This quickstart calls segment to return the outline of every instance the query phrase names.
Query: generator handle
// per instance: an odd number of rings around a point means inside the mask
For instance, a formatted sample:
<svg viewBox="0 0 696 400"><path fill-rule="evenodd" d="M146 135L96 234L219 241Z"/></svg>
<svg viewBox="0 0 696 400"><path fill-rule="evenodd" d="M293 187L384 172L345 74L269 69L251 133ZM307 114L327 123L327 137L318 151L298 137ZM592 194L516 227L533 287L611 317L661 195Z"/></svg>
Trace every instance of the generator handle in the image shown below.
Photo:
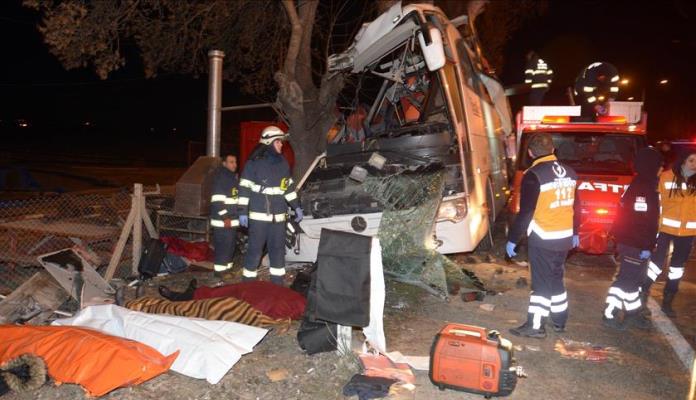
<svg viewBox="0 0 696 400"><path fill-rule="evenodd" d="M487 332L485 328L474 326L466 326L465 328L460 325L454 325L450 327L445 331L449 334L460 336L473 336L478 337L485 340L487 337Z"/></svg>

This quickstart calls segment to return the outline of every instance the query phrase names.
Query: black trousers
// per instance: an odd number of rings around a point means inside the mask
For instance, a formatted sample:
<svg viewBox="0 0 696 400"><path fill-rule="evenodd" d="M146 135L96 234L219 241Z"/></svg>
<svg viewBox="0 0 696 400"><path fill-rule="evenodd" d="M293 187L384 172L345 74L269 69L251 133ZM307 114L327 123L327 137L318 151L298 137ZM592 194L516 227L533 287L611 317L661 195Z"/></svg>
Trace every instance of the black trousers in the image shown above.
<svg viewBox="0 0 696 400"><path fill-rule="evenodd" d="M537 106L542 104L544 98L546 93L548 90L548 88L538 88L534 89L531 89L529 93L529 98L528 105L533 106Z"/></svg>
<svg viewBox="0 0 696 400"><path fill-rule="evenodd" d="M660 231L657 240L657 246L651 257L648 267L647 276L644 282L643 290L649 291L651 284L656 281L658 277L661 273L667 257L670 245L673 244L673 252L670 260L667 281L664 289L664 293L674 293L678 292L679 284L684 273L686 263L691 252L694 239L694 236L676 236Z"/></svg>
<svg viewBox="0 0 696 400"><path fill-rule="evenodd" d="M236 243L237 228L213 228L214 263L214 267L215 271L224 271L232 268L233 257Z"/></svg>
<svg viewBox="0 0 696 400"><path fill-rule="evenodd" d="M265 244L268 251L270 262L270 268L271 278L282 278L285 274L285 246L286 226L285 222L270 222L254 220L250 219L248 229L249 235L247 252L245 256L244 264L243 277L248 278L255 278Z"/></svg>
<svg viewBox="0 0 696 400"><path fill-rule="evenodd" d="M615 317L617 311L623 309L628 313L637 312L640 308L642 304L640 298L641 286L645 279L647 270L648 260L640 260L639 254L643 250L622 244L618 244L617 248L621 262L617 273L611 286L610 286L606 300L607 306L604 311L604 315L607 319L611 319Z"/></svg>
<svg viewBox="0 0 696 400"><path fill-rule="evenodd" d="M534 329L540 329L549 316L556 326L565 326L568 316L568 300L563 280L564 274L564 264L568 252L550 250L534 246L529 246L528 251L531 272L532 288L528 310L528 320Z"/></svg>

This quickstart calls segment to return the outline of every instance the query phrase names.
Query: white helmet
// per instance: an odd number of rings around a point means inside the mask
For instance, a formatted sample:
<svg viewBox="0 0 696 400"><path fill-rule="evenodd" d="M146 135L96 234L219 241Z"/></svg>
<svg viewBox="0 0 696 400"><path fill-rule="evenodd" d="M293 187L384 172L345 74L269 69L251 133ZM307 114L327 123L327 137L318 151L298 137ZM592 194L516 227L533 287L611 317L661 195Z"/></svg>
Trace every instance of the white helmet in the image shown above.
<svg viewBox="0 0 696 400"><path fill-rule="evenodd" d="M284 140L288 137L285 132L279 128L275 126L268 126L262 131L261 136L259 142L263 144L268 145L272 144L276 139Z"/></svg>

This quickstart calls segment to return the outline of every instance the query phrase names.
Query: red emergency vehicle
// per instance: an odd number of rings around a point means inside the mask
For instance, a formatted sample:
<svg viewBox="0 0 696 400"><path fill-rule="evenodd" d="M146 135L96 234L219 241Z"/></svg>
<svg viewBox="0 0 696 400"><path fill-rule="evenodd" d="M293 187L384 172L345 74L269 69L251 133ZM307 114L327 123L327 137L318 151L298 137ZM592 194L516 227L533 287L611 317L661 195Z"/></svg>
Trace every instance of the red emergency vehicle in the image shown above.
<svg viewBox="0 0 696 400"><path fill-rule="evenodd" d="M239 170L241 171L249 156L255 147L258 145L263 129L269 126L274 125L286 132L288 131L287 125L281 122L259 121L246 121L240 123L240 149ZM292 171L294 164L294 153L290 145L287 141L282 149L282 153L288 162Z"/></svg>
<svg viewBox="0 0 696 400"><path fill-rule="evenodd" d="M638 149L647 146L646 129L648 115L642 112L642 102L610 102L608 115L587 121L580 116L580 106L541 106L525 107L517 116L517 142L519 151L509 211L515 215L519 210L519 189L524 171L530 167L532 161L528 153L527 144L531 134L541 132L551 133L557 158L575 169L579 176L575 201L579 203L581 218L579 231L580 241L579 250L590 254L603 254L613 250L608 233L615 218L620 198L634 176L633 159Z"/></svg>

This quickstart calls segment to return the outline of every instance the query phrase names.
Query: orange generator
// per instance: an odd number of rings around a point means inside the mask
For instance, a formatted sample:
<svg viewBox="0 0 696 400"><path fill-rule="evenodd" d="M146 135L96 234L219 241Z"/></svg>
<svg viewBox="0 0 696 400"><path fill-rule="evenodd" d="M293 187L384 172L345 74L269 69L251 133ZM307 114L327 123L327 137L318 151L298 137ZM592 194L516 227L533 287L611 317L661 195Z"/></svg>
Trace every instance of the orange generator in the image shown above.
<svg viewBox="0 0 696 400"><path fill-rule="evenodd" d="M508 396L514 389L517 382L517 375L516 368L512 366L513 362L513 354L512 343L508 340L501 337L497 331L475 326L460 324L448 324L436 335L431 350L429 375L431 382L441 390L446 388L480 394L487 397L496 396Z"/></svg>

